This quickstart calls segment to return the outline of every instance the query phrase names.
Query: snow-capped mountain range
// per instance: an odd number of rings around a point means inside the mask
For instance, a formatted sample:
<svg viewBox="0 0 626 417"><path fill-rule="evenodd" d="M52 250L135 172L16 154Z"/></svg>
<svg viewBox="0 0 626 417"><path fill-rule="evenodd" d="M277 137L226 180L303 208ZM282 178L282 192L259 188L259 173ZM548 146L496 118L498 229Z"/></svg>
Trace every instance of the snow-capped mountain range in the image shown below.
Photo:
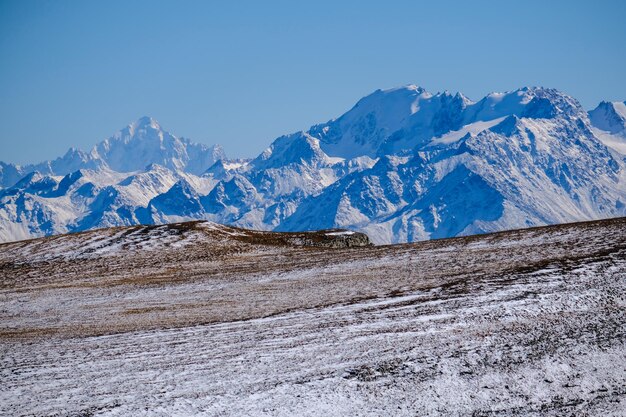
<svg viewBox="0 0 626 417"><path fill-rule="evenodd" d="M0 162L0 242L119 225L149 224L201 219L253 229L295 231L340 227L366 232L375 243L403 242L626 215L626 102L603 102L595 109L587 113L575 99L554 89L526 88L504 93L493 93L476 102L460 94L432 93L414 85L377 91L360 100L352 109L338 118L303 131L277 138L264 152L250 160L227 160L220 146L206 147L166 132L154 119L143 117L86 152L70 148L64 157L34 165L20 166Z"/></svg>

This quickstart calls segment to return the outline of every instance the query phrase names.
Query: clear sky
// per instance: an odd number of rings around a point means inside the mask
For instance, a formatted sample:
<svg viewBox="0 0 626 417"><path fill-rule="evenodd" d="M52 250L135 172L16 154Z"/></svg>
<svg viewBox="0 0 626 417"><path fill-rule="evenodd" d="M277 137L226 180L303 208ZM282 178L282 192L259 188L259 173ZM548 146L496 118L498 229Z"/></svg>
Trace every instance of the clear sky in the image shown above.
<svg viewBox="0 0 626 417"><path fill-rule="evenodd" d="M602 100L626 100L626 0L456 1L218 1L64 1L0 0L0 160L17 163L34 162L62 155L71 145L85 150L141 116L150 114L172 133L205 143L221 143L230 157L256 156L279 135L296 131L341 115L363 96L378 89L416 83L430 91L460 91L475 100L492 91L505 91L528 85L555 87L577 98L589 109Z"/></svg>

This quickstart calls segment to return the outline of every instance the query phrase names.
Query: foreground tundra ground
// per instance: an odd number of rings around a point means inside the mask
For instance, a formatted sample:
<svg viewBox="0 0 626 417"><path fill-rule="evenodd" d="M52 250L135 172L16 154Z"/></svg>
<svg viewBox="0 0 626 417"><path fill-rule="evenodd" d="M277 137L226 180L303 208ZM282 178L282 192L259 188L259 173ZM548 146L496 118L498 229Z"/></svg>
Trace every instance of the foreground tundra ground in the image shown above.
<svg viewBox="0 0 626 417"><path fill-rule="evenodd" d="M338 248L311 246L319 236L254 233L203 222L154 227L118 228L0 245L0 415L210 415L318 416L323 415L451 415L484 416L528 415L619 416L626 415L626 218L403 245Z"/></svg>

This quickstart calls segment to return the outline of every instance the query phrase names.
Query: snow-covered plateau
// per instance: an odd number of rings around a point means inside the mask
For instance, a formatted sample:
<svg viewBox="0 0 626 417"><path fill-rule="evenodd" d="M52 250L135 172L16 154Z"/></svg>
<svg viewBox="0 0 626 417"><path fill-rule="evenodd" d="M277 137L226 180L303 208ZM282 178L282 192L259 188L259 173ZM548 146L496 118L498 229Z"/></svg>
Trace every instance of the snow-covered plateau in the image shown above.
<svg viewBox="0 0 626 417"><path fill-rule="evenodd" d="M114 228L0 244L0 416L373 416L624 416L626 412L626 218L620 218L381 247L369 245L364 235L333 230L310 233L281 233L252 231L205 222Z"/></svg>
<svg viewBox="0 0 626 417"><path fill-rule="evenodd" d="M296 231L341 228L367 233L376 244L416 241L567 222L626 216L626 103L606 101L587 113L574 98L554 89L530 87L504 93L492 93L475 102L461 94L433 93L411 85L372 93L339 118L276 139L264 152L252 159L228 160L220 146L199 145L165 131L154 119L143 117L86 152L74 148L55 160L23 166L0 162L0 242L106 227L204 220L259 230Z"/></svg>

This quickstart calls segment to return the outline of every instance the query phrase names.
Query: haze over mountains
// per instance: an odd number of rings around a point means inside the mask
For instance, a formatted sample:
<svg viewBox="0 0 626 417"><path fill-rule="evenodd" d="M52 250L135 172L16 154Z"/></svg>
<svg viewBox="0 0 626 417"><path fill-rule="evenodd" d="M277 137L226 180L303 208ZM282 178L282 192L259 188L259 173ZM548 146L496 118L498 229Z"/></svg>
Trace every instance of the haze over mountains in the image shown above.
<svg viewBox="0 0 626 417"><path fill-rule="evenodd" d="M295 231L339 227L366 232L375 243L406 242L532 226L626 215L626 102L603 102L588 114L575 99L554 89L525 88L505 93L492 93L475 103L461 94L439 93L433 94L413 85L387 90L379 90L362 99L341 117L299 132L277 138L263 153L250 160L228 160L219 145L208 147L174 136L149 117L141 118L87 152L73 149L55 160L23 167L0 162L0 242L103 227L203 219L252 229Z"/></svg>

